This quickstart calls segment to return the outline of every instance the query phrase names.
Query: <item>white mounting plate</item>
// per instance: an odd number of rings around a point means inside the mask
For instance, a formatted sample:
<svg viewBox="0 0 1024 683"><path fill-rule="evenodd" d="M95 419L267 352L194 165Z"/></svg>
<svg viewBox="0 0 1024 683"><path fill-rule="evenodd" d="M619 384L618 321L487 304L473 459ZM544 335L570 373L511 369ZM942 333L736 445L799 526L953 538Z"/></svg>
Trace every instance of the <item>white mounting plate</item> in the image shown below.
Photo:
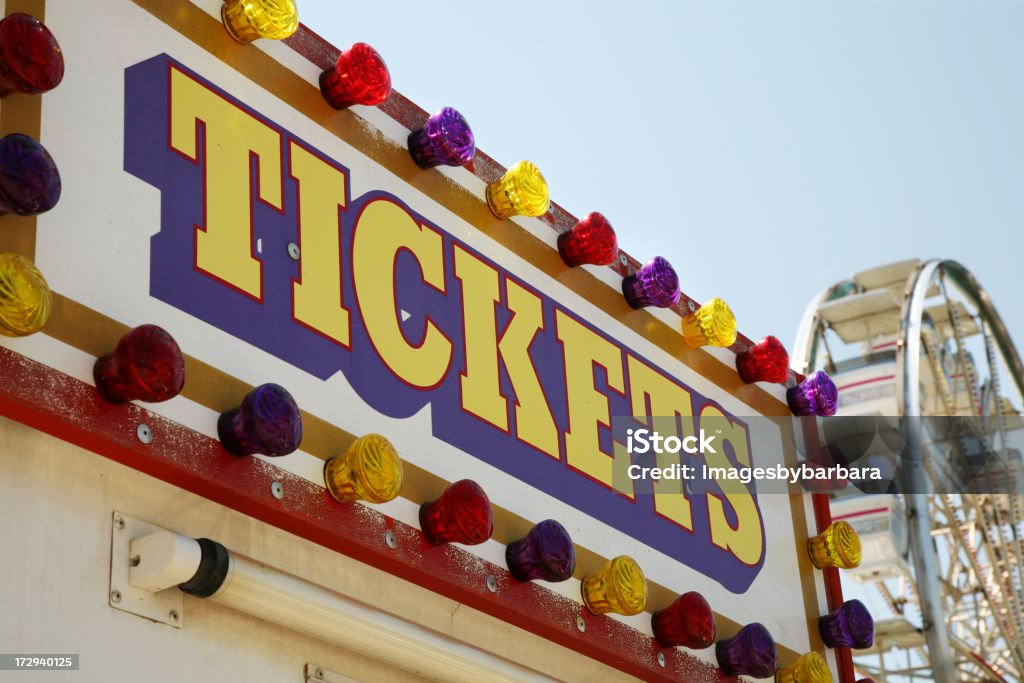
<svg viewBox="0 0 1024 683"><path fill-rule="evenodd" d="M162 529L157 526L129 516L115 510L112 515L110 581L108 593L108 600L111 607L158 622L178 628L183 626L183 594L176 586L156 593L131 586L129 576L132 559L129 554L131 541Z"/></svg>

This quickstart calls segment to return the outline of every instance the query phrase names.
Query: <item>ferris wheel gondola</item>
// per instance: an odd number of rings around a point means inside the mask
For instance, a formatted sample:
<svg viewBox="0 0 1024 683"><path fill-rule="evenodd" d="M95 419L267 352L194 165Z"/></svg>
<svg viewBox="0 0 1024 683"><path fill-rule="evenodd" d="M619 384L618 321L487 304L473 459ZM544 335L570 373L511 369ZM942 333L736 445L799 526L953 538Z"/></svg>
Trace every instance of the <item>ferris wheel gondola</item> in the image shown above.
<svg viewBox="0 0 1024 683"><path fill-rule="evenodd" d="M905 260L863 271L822 291L805 311L792 356L795 371L806 373L822 368L831 374L839 390L839 417L860 418L823 425L825 439L855 445L858 458L887 458L894 471L893 484L882 493L845 490L833 495L833 518L849 520L863 537L864 563L850 575L857 587L873 588L891 614L879 620L874 648L857 656L859 669L882 680L906 680L925 674L939 681L1024 680L1024 483L1020 452L1024 451L1024 366L991 300L974 276L958 262Z"/></svg>

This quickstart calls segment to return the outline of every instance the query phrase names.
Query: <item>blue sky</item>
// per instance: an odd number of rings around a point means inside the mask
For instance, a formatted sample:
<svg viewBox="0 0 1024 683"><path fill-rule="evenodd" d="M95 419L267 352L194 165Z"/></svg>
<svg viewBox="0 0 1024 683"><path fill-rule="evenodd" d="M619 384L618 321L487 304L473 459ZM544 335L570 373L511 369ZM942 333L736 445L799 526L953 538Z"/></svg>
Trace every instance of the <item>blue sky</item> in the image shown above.
<svg viewBox="0 0 1024 683"><path fill-rule="evenodd" d="M547 178L553 199L578 216L597 209L611 219L623 248L642 261L661 254L676 266L684 291L700 300L719 295L731 304L743 333L755 338L774 333L790 347L803 310L818 290L861 269L913 256L953 258L967 265L987 288L1018 344L1024 340L1021 258L1024 209L1024 44L1024 4L1005 1L742 2L563 1L498 3L299 0L301 19L340 48L359 40L373 44L387 61L395 88L429 111L452 105L467 116L480 148L507 166L523 158L535 161Z"/></svg>

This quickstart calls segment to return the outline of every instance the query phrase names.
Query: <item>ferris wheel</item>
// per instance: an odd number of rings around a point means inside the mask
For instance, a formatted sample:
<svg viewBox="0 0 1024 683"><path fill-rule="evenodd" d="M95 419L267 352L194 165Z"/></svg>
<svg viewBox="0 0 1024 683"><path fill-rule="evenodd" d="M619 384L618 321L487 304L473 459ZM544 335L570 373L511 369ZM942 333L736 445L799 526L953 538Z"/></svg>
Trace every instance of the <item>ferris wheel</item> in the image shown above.
<svg viewBox="0 0 1024 683"><path fill-rule="evenodd" d="M840 444L866 461L888 467L893 479L885 486L866 491L847 489L835 493L831 501L833 518L847 520L861 535L864 560L843 592L868 596L887 614L876 613L876 636L873 648L855 654L857 669L881 682L926 679L945 681L1024 681L1024 469L1020 460L1024 447L1024 367L989 296L967 269L952 260L907 260L862 271L825 289L809 305L800 324L793 355L794 369L805 374L821 368L830 373L839 390L839 417L822 425L824 442Z"/></svg>

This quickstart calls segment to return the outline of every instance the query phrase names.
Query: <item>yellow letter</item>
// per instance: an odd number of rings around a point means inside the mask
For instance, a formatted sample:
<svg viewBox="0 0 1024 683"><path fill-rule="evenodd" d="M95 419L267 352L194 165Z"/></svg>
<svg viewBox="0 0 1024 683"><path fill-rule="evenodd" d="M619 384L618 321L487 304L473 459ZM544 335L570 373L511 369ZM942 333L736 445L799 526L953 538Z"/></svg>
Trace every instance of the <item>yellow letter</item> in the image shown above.
<svg viewBox="0 0 1024 683"><path fill-rule="evenodd" d="M462 284L462 302L465 343L466 368L460 379L462 408L508 433L507 399L500 394L495 307L500 299L498 271L456 245L454 249L455 274Z"/></svg>
<svg viewBox="0 0 1024 683"><path fill-rule="evenodd" d="M508 307L513 317L497 341L495 306L499 303L499 279L497 270L456 245L455 250L455 274L462 282L465 338L466 371L461 378L462 407L508 433L508 399L500 393L498 356L507 370L515 395L516 434L518 438L557 459L559 455L558 431L529 354L529 348L543 326L542 299L510 280L505 279Z"/></svg>
<svg viewBox="0 0 1024 683"><path fill-rule="evenodd" d="M342 304L341 261L339 209L346 207L346 174L292 141L290 145L291 175L298 182L299 218L300 272L298 281L293 281L293 314L296 320L327 336L347 348L350 344L349 312Z"/></svg>
<svg viewBox="0 0 1024 683"><path fill-rule="evenodd" d="M694 433L691 396L684 388L633 356L626 354L633 416L651 416L653 424L647 425L663 436L677 435L681 439ZM652 482L655 511L689 531L693 531L691 504L684 492L682 479L660 479ZM666 451L655 455L658 468L665 468L677 464L682 465L683 452L672 454Z"/></svg>
<svg viewBox="0 0 1024 683"><path fill-rule="evenodd" d="M559 458L558 431L529 353L530 346L543 327L542 299L506 277L505 282L508 308L514 315L503 333L499 345L501 356L514 388L516 399L516 437L554 458Z"/></svg>
<svg viewBox="0 0 1024 683"><path fill-rule="evenodd" d="M595 364L606 368L609 388L621 393L625 392L621 349L561 311L556 309L556 330L558 338L562 343L566 374L566 395L568 406L569 423L565 438L566 458L567 464L608 487L633 496L633 486L625 471L630 463L624 448L616 448L613 456L600 451L598 425L610 426L609 402L606 395L596 390L594 380Z"/></svg>
<svg viewBox="0 0 1024 683"><path fill-rule="evenodd" d="M355 225L352 250L353 274L358 305L369 337L380 357L397 377L416 388L433 388L441 382L449 369L452 355L452 342L428 318L421 343L413 345L405 337L399 324L395 285L395 269L400 251L406 250L417 260L425 283L443 293L445 289L442 235L425 225L419 225L405 209L388 199L374 199L364 207Z"/></svg>
<svg viewBox="0 0 1024 683"><path fill-rule="evenodd" d="M281 136L278 132L175 68L171 67L171 88L170 141L173 148L190 159L204 164L204 188L205 226L196 226L196 268L258 300L262 300L262 264L254 255L252 215L253 191L250 180L251 164L255 157L258 176L258 197L277 210L282 210L282 189ZM203 122L205 130L205 146L201 153L198 149L197 122Z"/></svg>
<svg viewBox="0 0 1024 683"><path fill-rule="evenodd" d="M759 511L751 493L740 480L722 480L717 482L735 515L736 527L731 526L726 517L723 502L719 497L709 493L707 497L712 542L717 546L727 550L743 563L752 566L760 561L763 551L763 525ZM740 423L729 420L718 408L708 405L701 412L701 428L715 433L714 449L717 453L705 452L709 467L726 468L734 466L725 453L725 443L732 445L736 459L742 467L750 467L750 460L747 429Z"/></svg>

